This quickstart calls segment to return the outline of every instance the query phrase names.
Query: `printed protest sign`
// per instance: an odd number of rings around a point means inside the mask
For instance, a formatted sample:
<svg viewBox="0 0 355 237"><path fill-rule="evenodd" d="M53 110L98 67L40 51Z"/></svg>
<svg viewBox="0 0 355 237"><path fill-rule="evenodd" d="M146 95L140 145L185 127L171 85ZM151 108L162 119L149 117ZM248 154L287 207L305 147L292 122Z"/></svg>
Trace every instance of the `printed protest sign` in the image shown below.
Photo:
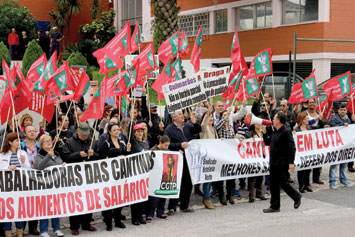
<svg viewBox="0 0 355 237"><path fill-rule="evenodd" d="M228 85L228 79L230 75L230 68L228 67L224 67L222 68L206 68L206 69L202 71L202 70L197 74L198 80L202 80L206 94L208 98L223 94L227 89Z"/></svg>

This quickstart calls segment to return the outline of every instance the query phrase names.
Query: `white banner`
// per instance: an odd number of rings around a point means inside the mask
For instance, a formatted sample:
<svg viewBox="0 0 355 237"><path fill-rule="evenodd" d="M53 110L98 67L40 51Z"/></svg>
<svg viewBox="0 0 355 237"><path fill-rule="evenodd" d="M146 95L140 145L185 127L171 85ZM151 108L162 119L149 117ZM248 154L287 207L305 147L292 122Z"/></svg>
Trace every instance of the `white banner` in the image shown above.
<svg viewBox="0 0 355 237"><path fill-rule="evenodd" d="M194 184L254 176L267 175L269 171L269 147L265 147L262 139L248 139L241 142L237 139L217 140L219 139L203 139L199 140L193 140L189 142L189 146L185 151L192 181ZM309 169L337 164L350 162L355 160L355 137L353 134L355 130L355 125L350 125L347 127L336 127L296 133L294 137L296 148L295 166L296 170Z"/></svg>
<svg viewBox="0 0 355 237"><path fill-rule="evenodd" d="M30 169L19 169L14 171L6 170L0 170L0 222L7 222L35 220L86 214L129 205L147 200L149 193L149 185L152 185L152 195L160 197L177 197L180 189L182 166L182 155L177 152L152 152L148 151L124 157L119 157L96 161L68 164L64 166L53 166L41 171Z"/></svg>
<svg viewBox="0 0 355 237"><path fill-rule="evenodd" d="M164 151L152 151L151 156L154 163L153 169L150 171L149 188L149 195L152 196L164 198L179 198L180 189L182 173L183 165L183 157L180 152Z"/></svg>
<svg viewBox="0 0 355 237"><path fill-rule="evenodd" d="M226 66L228 67L216 68L209 68L203 71L201 71L197 74L197 78L203 82L204 87L206 95L208 98L223 94L226 90L228 86L228 81L230 74L230 67Z"/></svg>
<svg viewBox="0 0 355 237"><path fill-rule="evenodd" d="M180 80L167 84L163 86L163 91L165 98L169 114L175 111L183 109L199 103L207 100L207 98L204 87L202 81L200 81L196 78L187 78Z"/></svg>

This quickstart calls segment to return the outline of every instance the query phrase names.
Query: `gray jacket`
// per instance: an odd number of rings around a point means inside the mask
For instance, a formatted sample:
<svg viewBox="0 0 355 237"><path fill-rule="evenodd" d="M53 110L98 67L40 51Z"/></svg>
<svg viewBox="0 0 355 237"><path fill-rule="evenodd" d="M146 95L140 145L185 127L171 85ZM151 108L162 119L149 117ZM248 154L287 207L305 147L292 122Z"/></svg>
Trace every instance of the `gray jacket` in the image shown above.
<svg viewBox="0 0 355 237"><path fill-rule="evenodd" d="M35 163L35 168L39 170L42 170L51 166L61 165L63 162L63 161L60 156L56 155L55 154L52 158L49 154L44 154L47 153L43 150L40 150L40 151L37 155Z"/></svg>

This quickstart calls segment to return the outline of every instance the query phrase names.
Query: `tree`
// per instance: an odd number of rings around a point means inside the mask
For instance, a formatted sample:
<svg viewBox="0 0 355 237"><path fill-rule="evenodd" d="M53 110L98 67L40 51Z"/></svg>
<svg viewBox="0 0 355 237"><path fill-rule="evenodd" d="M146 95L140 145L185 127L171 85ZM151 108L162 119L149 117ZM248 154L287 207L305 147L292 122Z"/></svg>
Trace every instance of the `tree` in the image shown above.
<svg viewBox="0 0 355 237"><path fill-rule="evenodd" d="M24 55L23 60L22 71L24 76L26 77L28 71L31 66L39 57L43 55L43 51L42 49L36 41L37 40L32 40L26 50Z"/></svg>
<svg viewBox="0 0 355 237"><path fill-rule="evenodd" d="M24 7L20 7L17 0L5 0L0 3L0 41L1 41L8 45L8 41L7 38L12 28L15 28L18 34L22 31L26 31L27 35L30 39L34 39L36 36L36 30L34 16L30 13L28 8Z"/></svg>
<svg viewBox="0 0 355 237"><path fill-rule="evenodd" d="M9 66L10 66L11 62L10 55L9 51L5 44L2 42L0 42L0 58L1 72L0 74L2 74L2 58L4 58L4 59Z"/></svg>

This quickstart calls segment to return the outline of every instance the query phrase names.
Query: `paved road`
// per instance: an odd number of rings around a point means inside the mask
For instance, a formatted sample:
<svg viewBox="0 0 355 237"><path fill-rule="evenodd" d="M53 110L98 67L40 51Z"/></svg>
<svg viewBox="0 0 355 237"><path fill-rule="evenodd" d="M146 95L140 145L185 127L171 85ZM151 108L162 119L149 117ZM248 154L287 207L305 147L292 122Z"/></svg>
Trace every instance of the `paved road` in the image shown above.
<svg viewBox="0 0 355 237"><path fill-rule="evenodd" d="M154 219L152 223L136 227L130 224L130 220L123 221L127 225L127 229L115 229L111 232L107 232L101 218L100 214L94 214L95 225L99 230L95 232L80 231L80 236L115 236L119 235L130 236L175 236L269 236L354 236L353 232L353 228L355 220L355 187L347 188L338 185L338 190L330 190L327 184L323 185L312 185L315 192L304 194L301 207L296 210L293 207L293 201L285 195L282 196L282 205L280 213L264 214L261 209L268 207L270 201L257 201L253 204L247 203L247 191L242 191L242 200L238 200L236 205L221 206L218 202L218 198L214 198L213 201L217 206L217 210L208 210L203 208L200 197L196 195L192 195L192 204L196 211L195 213L178 213L166 220L162 220ZM66 227L64 231L67 236L71 236L67 219L62 219L62 223ZM355 174L347 173L348 177L352 183L355 183ZM326 167L322 172L322 177L325 182L328 170ZM124 208L124 214L129 214L129 208Z"/></svg>

